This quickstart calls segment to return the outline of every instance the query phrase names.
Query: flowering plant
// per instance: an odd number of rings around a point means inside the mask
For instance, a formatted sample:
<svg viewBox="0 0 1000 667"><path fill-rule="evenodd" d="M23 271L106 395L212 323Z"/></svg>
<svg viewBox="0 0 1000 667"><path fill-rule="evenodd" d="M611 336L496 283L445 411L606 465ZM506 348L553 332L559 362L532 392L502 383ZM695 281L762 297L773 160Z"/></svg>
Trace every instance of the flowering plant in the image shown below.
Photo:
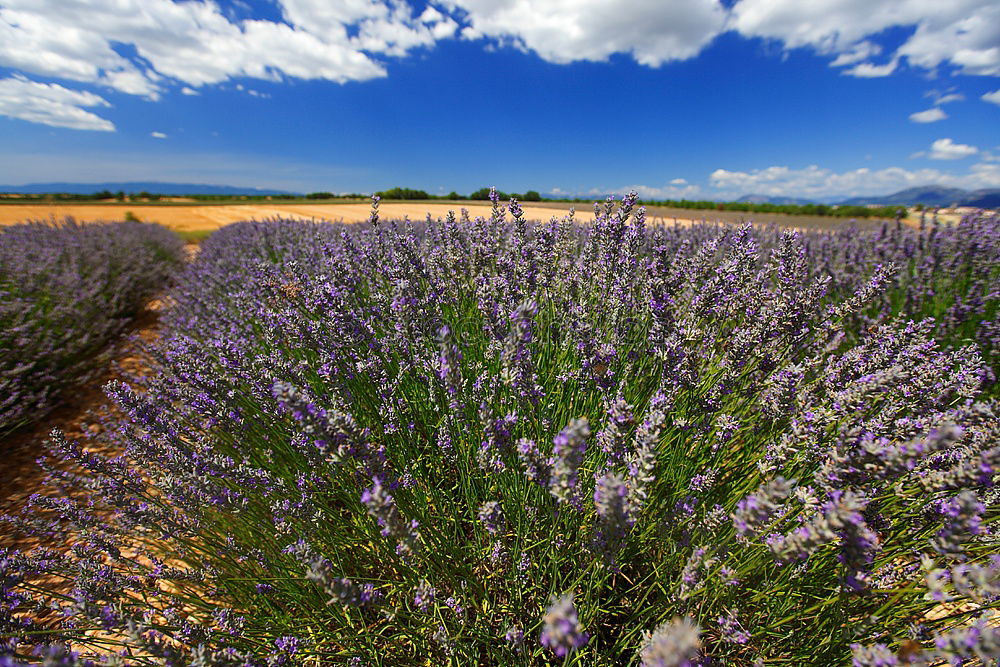
<svg viewBox="0 0 1000 667"><path fill-rule="evenodd" d="M108 389L128 417L116 432L123 456L98 460L55 433L52 449L85 469L93 505L38 497L34 514L8 521L73 548L0 555L0 632L19 661L37 651L101 654L120 646L136 664L267 665L302 664L637 664L650 665L753 664L880 665L997 659L1000 636L990 618L1000 592L995 481L1000 459L1000 428L994 394L1000 220L978 216L955 228L805 235L773 229L648 225L634 194L596 207L594 223L530 223L494 198L491 218L387 222L375 210L367 226L278 221L235 223L214 234L180 280L164 341L149 351L159 373L138 392L119 382Z"/></svg>

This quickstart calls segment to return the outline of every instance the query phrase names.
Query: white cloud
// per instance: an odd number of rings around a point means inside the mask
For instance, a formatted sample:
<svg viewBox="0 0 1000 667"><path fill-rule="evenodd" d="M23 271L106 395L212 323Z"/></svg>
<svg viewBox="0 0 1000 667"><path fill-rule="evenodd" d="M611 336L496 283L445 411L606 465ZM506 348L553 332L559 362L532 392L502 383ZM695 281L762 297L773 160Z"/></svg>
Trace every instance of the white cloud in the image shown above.
<svg viewBox="0 0 1000 667"><path fill-rule="evenodd" d="M153 137L153 138L162 139L166 139L168 135L164 133L158 131L154 131L149 135Z"/></svg>
<svg viewBox="0 0 1000 667"><path fill-rule="evenodd" d="M639 194L640 198L657 200L670 199L676 200L688 198L689 199L701 196L702 189L697 185L689 184L683 179L673 179L670 184L658 187L642 185L630 185L615 189L616 192L627 192L633 190ZM681 180L684 183L676 183ZM594 194L600 194L595 191Z"/></svg>
<svg viewBox="0 0 1000 667"><path fill-rule="evenodd" d="M89 92L72 90L56 84L48 84L31 81L18 75L0 81L0 115L52 126L83 130L114 131L115 127L113 123L84 108L88 107L110 106L106 99Z"/></svg>
<svg viewBox="0 0 1000 667"><path fill-rule="evenodd" d="M944 138L933 141L929 155L930 159L945 160L963 159L974 155L978 152L978 148L965 144L956 144L949 138Z"/></svg>
<svg viewBox="0 0 1000 667"><path fill-rule="evenodd" d="M954 88L946 91L940 91L936 89L928 91L923 96L933 99L934 106L941 106L946 104L965 100L965 96L962 94L954 92Z"/></svg>
<svg viewBox="0 0 1000 667"><path fill-rule="evenodd" d="M414 47L431 45L456 33L458 23L430 7L416 18L407 2L392 0L347 0L331 4L325 0L282 0L282 11L287 22L260 20L229 20L216 3L203 0L4 0L0 6L0 65L38 75L106 86L123 93L157 99L167 86L180 82L183 94L193 94L194 88L240 77L275 80L285 77L328 80L337 82L360 81L386 76L385 66L373 59L373 54L402 56Z"/></svg>
<svg viewBox="0 0 1000 667"><path fill-rule="evenodd" d="M936 107L924 111L916 112L909 116L910 120L917 123L930 123L939 121L948 118L948 116L944 111Z"/></svg>
<svg viewBox="0 0 1000 667"><path fill-rule="evenodd" d="M841 66L869 59L875 52L866 46L867 38L892 27L915 27L913 34L892 54L892 62L903 56L912 65L931 70L942 64L951 64L967 74L1000 75L1000 4L992 0L827 0L820 2L804 2L800 0L740 0L733 9L731 26L745 36L779 40L787 48L810 47L823 54L837 56L832 65ZM890 66L863 62L867 67L857 67L847 72L856 76L882 75Z"/></svg>
<svg viewBox="0 0 1000 667"><path fill-rule="evenodd" d="M1000 89L987 93L981 96L982 100L995 104L1000 105Z"/></svg>
<svg viewBox="0 0 1000 667"><path fill-rule="evenodd" d="M845 71L846 74L861 78L879 78L889 76L897 69L898 63L898 59L894 59L883 65L877 65L870 63L862 62Z"/></svg>
<svg viewBox="0 0 1000 667"><path fill-rule="evenodd" d="M750 193L774 196L791 196L811 198L830 198L884 194L908 188L934 184L971 189L1000 187L1000 165L980 163L969 168L968 172L960 174L934 169L909 170L898 167L892 167L876 170L864 168L840 172L814 165L795 170L785 166L774 166L763 169L744 171L715 170L710 176L710 185L717 190L716 196L734 198Z"/></svg>
<svg viewBox="0 0 1000 667"><path fill-rule="evenodd" d="M854 45L851 50L840 53L834 61L829 64L833 67L839 67L857 63L879 54L883 51L881 47L868 41L861 41Z"/></svg>
<svg viewBox="0 0 1000 667"><path fill-rule="evenodd" d="M621 53L650 68L697 56L718 34L731 29L745 36L773 39L788 49L807 47L831 57L831 64L856 77L888 77L904 64L932 70L947 64L967 74L1000 75L1000 3L993 0L737 0L733 6L722 0L633 0L625 6L618 0L435 0L416 14L407 0L275 0L283 21L252 19L248 6L233 12L210 0L0 0L0 66L42 77L88 83L155 100L171 89L192 96L198 88L245 77L277 82L287 78L360 81L387 76L385 58L400 57L450 38L487 39L486 49L507 45L535 53L548 62L602 61ZM872 38L890 27L910 28L913 33L889 54ZM961 98L951 91L936 95L934 107Z"/></svg>
<svg viewBox="0 0 1000 667"><path fill-rule="evenodd" d="M445 6L459 14L471 30L463 30L463 36L472 39L482 36L502 40L511 40L515 47L534 52L548 62L603 61L616 52L629 54L640 64L654 67L673 60L682 60L696 56L724 27L727 14L718 0L633 0L626 5L617 0L442 0Z"/></svg>

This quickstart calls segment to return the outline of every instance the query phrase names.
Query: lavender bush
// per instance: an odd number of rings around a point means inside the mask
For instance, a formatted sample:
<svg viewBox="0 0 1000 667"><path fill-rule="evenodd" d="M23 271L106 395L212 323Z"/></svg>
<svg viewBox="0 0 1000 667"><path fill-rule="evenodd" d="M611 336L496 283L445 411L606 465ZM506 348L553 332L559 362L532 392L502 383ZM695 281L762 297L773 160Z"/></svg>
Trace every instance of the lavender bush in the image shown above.
<svg viewBox="0 0 1000 667"><path fill-rule="evenodd" d="M988 664L1000 657L1000 635L993 615L1000 589L996 522L1000 427L993 391L996 369L997 266L1000 220L977 215L954 228L806 235L773 229L647 226L633 195L597 206L594 224L526 222L517 205L495 203L492 218L389 222L352 226L283 221L234 224L215 233L180 280L165 340L150 352L160 372L138 392L119 382L107 388L128 417L113 434L125 454L101 460L54 432L51 449L86 473L52 472L57 482L89 487L94 504L38 496L31 514L6 519L11 530L41 533L56 548L0 554L0 629L12 665L53 654L52 665L125 650L105 663L226 665L365 664L879 665Z"/></svg>
<svg viewBox="0 0 1000 667"><path fill-rule="evenodd" d="M155 290L164 287L167 275L180 265L183 245L177 236L159 225L135 223L76 224L71 218L61 222L32 222L0 228L0 435L44 415L66 387L81 381L100 364L99 352L119 333Z"/></svg>

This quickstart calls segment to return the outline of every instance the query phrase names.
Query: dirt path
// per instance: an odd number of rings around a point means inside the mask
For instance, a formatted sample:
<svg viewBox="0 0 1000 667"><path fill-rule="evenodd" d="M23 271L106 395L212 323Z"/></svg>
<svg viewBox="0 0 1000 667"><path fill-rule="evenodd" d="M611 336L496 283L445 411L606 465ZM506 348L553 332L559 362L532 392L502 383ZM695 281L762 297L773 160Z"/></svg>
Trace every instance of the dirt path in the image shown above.
<svg viewBox="0 0 1000 667"><path fill-rule="evenodd" d="M99 435L101 428L100 422L118 415L101 388L111 380L146 376L149 371L138 352L138 345L154 343L160 336L160 313L165 303L155 297L112 345L109 362L105 369L83 385L67 391L61 404L37 423L0 440L0 514L17 514L27 503L32 494L52 491L45 483L45 472L36 461L45 454L44 444L52 430L58 428L64 432L69 440L77 442L87 450L96 453L112 453L93 436ZM0 529L0 548L11 547L26 549L39 545L38 538L12 535L5 529Z"/></svg>

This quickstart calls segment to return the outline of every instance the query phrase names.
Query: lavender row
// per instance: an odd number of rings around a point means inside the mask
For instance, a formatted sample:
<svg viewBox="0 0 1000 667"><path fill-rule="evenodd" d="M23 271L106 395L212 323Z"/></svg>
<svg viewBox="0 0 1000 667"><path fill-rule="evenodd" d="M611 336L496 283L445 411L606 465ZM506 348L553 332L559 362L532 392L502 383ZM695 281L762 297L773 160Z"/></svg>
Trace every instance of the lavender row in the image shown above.
<svg viewBox="0 0 1000 667"><path fill-rule="evenodd" d="M175 234L157 225L130 222L80 225L69 219L63 222L30 222L0 229L0 434L40 418L55 404L66 387L83 381L100 363L99 354L141 308L152 293L165 286L167 276L181 263L182 243Z"/></svg>
<svg viewBox="0 0 1000 667"><path fill-rule="evenodd" d="M87 475L53 471L58 481L90 487L94 505L37 496L33 513L8 519L10 526L75 548L0 555L0 625L12 662L48 652L56 665L126 647L136 664L204 665L389 664L895 665L974 664L1000 658L994 611L1000 592L996 480L1000 457L1000 420L994 399L998 219L975 216L956 228L800 235L775 229L647 226L632 196L598 207L594 224L526 222L517 203L494 203L493 217L412 223L378 220L357 226L278 221L233 224L211 236L179 282L165 340L150 352L160 372L137 392L120 383L108 389L128 417L111 435L125 451L120 459L100 460L56 433L52 452L76 462ZM37 632L64 641L39 644Z"/></svg>

